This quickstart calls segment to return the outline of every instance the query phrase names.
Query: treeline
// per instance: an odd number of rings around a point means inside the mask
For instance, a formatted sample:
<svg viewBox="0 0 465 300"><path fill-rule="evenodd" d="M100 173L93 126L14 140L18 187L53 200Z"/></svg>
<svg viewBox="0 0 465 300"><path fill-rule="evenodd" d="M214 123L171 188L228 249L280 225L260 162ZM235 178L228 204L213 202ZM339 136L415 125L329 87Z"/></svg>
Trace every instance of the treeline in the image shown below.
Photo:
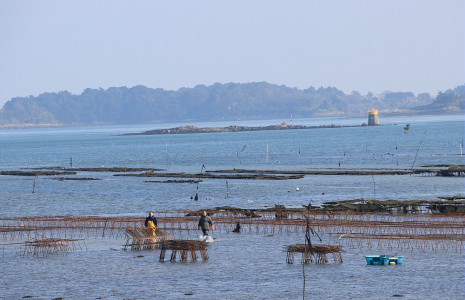
<svg viewBox="0 0 465 300"><path fill-rule="evenodd" d="M126 87L114 87L106 89L86 89L81 95L74 95L66 91L55 93L45 93L38 96L14 98L6 103L0 113L0 124L58 124L67 125L90 124L126 124L160 122L206 121L253 119L288 118L292 115L295 118L342 115L351 116L364 116L372 108L376 108L382 113L427 113L431 112L440 113L464 110L464 86L442 92L434 99L427 93L416 95L410 92L386 92L380 95L370 93L363 95L357 92L346 94L336 88L330 87L316 89L312 87L303 90L264 82L239 84L235 83L206 85L199 85L193 88L182 88L176 91L149 88L144 86Z"/></svg>

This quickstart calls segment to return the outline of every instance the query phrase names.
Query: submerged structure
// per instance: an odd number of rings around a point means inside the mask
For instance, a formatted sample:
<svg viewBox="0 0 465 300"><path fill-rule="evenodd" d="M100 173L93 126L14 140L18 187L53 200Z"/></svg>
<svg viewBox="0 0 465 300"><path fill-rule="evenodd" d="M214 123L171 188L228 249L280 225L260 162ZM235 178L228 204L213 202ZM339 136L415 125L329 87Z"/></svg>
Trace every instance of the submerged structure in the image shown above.
<svg viewBox="0 0 465 300"><path fill-rule="evenodd" d="M378 110L376 109L372 109L368 114L368 126L375 126L379 125Z"/></svg>
<svg viewBox="0 0 465 300"><path fill-rule="evenodd" d="M127 227L123 229L127 239L127 241L124 247L125 250L129 248L129 246L131 250L142 250L159 249L160 242L171 236L162 231L157 228L154 234L145 227Z"/></svg>
<svg viewBox="0 0 465 300"><path fill-rule="evenodd" d="M180 262L187 262L189 252L191 257L192 261L196 261L198 256L196 251L199 251L202 258L205 261L209 259L207 252L207 242L203 241L189 240L165 240L160 243L160 249L161 249L159 261L162 262L164 261L166 250L172 250L170 261L175 262L178 251L180 254Z"/></svg>
<svg viewBox="0 0 465 300"><path fill-rule="evenodd" d="M417 201L380 201L365 199L341 202L328 202L321 208L306 207L289 209L283 206L278 206L272 209L245 209L226 207L208 211L215 217L215 232L233 233L239 222L242 234L278 235L282 234L300 237L305 234L304 243L288 245L285 249L287 256L287 263L293 263L297 255L302 257L303 264L325 264L332 260L337 263L342 262L342 248L378 249L392 253L407 251L449 251L460 253L465 251L464 201L463 194L438 200L425 202ZM200 257L204 262L208 260L208 243L189 239L197 236L197 228L199 211L184 210L156 211L159 226L154 237L144 226L144 218L139 216L44 216L0 217L0 256L8 255L10 246L21 256L44 257L59 254L66 254L85 244L86 239L114 238L119 239L126 236L127 240L123 249L160 251L160 261L165 261L165 255L173 262L197 261ZM310 236L317 236L320 244L311 243ZM396 260L396 264L402 264L401 260Z"/></svg>
<svg viewBox="0 0 465 300"><path fill-rule="evenodd" d="M328 262L327 254L332 254L335 262L343 263L343 260L341 252L342 250L340 246L334 245L314 245L298 244L288 245L286 250L287 254L286 262L289 264L293 264L294 260L294 253L302 253L302 264L308 264L314 262L317 264L324 264Z"/></svg>

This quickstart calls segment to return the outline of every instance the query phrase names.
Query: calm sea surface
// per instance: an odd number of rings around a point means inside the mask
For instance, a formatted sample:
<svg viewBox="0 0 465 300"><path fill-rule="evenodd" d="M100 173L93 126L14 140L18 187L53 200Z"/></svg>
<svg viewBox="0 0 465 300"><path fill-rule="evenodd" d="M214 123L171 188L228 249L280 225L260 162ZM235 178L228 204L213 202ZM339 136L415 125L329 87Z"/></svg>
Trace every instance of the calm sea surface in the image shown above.
<svg viewBox="0 0 465 300"><path fill-rule="evenodd" d="M72 167L138 167L164 169L168 172L199 173L204 165L207 171L233 168L283 170L383 168L388 169L410 169L426 165L463 164L464 116L379 117L382 126L329 128L301 130L146 136L118 136L118 134L191 124L167 124L10 130L0 130L0 171L53 166ZM158 251L133 252L121 250L125 240L110 238L86 240L87 248L66 254L44 258L19 257L13 247L0 246L0 299L19 299L28 295L42 300L63 297L67 299L164 299L219 299L302 299L302 268L300 264L286 265L284 245L303 242L303 237L296 234L268 236L249 233L238 235L217 231L215 242L209 246L209 262L183 263L158 263ZM111 173L79 172L73 177L89 177L103 179L94 181L56 181L47 176L38 177L0 176L0 217L77 215L144 216L148 210L201 209L228 205L243 208L265 208L280 204L290 207L300 207L309 203L319 205L327 201L367 198L385 200L433 199L465 193L464 177L398 176L306 176L302 179L285 181L204 179L198 186L199 201L190 200L196 194L196 185L185 183L153 183L145 180L165 180L169 178L119 177ZM414 250L404 253L404 265L383 267L367 266L362 256L384 251L346 248L343 264L306 265L306 299L391 299L394 294L403 295L403 299L465 299L465 255L452 250L439 252ZM367 119L318 118L312 119L201 123L192 124L201 127L238 125L261 126L275 124L359 126ZM183 238L197 238L196 233L187 233ZM411 127L406 133L404 128L408 123Z"/></svg>

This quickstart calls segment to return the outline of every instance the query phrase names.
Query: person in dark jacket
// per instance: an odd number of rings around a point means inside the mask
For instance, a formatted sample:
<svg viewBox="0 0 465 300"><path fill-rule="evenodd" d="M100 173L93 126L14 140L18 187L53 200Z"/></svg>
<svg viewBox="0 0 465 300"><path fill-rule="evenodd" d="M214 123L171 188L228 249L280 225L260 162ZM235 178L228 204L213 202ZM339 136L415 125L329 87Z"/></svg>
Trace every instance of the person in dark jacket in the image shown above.
<svg viewBox="0 0 465 300"><path fill-rule="evenodd" d="M155 217L153 212L150 212L148 217L145 219L145 223L144 223L147 228L149 235L154 236L156 235L157 221L156 217Z"/></svg>
<svg viewBox="0 0 465 300"><path fill-rule="evenodd" d="M203 213L200 219L198 225L198 229L200 230L201 228L204 236L208 236L210 228L213 232L214 228L211 217L207 216L207 215L206 211L203 211Z"/></svg>

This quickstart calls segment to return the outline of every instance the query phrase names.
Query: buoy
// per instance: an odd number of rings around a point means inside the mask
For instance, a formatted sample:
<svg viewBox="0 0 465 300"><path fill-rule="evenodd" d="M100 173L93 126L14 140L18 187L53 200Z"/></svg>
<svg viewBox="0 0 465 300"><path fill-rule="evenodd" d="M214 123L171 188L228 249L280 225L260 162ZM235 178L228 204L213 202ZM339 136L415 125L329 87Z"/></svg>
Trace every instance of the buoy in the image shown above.
<svg viewBox="0 0 465 300"><path fill-rule="evenodd" d="M297 186L296 191L300 191L300 188L298 187Z"/></svg>

